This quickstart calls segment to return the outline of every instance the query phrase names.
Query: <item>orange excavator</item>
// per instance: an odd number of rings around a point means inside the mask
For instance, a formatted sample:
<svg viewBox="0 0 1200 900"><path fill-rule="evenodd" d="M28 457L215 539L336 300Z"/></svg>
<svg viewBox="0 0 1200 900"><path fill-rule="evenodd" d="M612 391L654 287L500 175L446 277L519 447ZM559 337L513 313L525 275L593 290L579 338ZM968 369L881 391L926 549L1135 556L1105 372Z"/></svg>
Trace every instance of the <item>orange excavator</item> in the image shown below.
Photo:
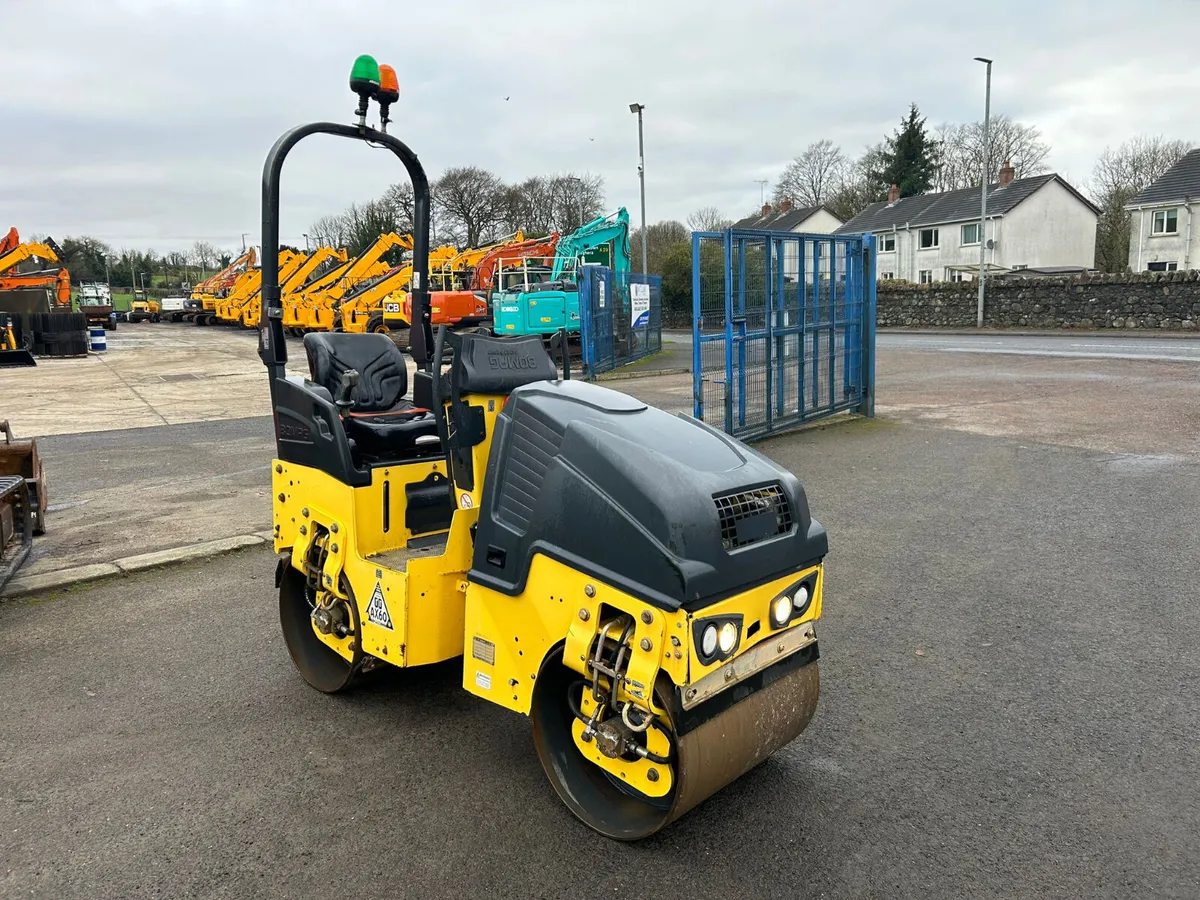
<svg viewBox="0 0 1200 900"><path fill-rule="evenodd" d="M544 237L527 239L519 242L498 244L476 261L467 289L430 291L429 298L433 326L446 325L451 328L462 328L480 325L491 318L490 297L501 260L505 262L554 256L560 235L556 232ZM406 293L402 304L385 304L384 321L387 329L394 332L402 332L410 328L412 299L410 293Z"/></svg>
<svg viewBox="0 0 1200 900"><path fill-rule="evenodd" d="M67 268L57 268L26 272L17 272L16 267L30 258L57 264L63 251L52 239L47 238L45 242L21 242L17 229L13 226L0 242L0 292L31 288L46 288L53 295L55 306L69 308L71 302L70 289L70 276Z"/></svg>

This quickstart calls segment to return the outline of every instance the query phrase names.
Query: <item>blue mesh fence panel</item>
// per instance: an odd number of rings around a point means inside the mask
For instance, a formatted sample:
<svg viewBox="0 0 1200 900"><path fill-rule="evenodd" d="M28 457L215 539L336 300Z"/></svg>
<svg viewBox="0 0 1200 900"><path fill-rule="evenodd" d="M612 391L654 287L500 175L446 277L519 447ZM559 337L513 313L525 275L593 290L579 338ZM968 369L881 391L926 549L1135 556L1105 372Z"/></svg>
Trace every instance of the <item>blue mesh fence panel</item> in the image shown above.
<svg viewBox="0 0 1200 900"><path fill-rule="evenodd" d="M584 266L579 273L582 354L585 374L590 378L641 359L662 349L661 320L661 277L636 273L617 273L603 266Z"/></svg>
<svg viewBox="0 0 1200 900"><path fill-rule="evenodd" d="M724 233L693 234L693 320L695 415L739 437L757 438L845 410L873 415L874 269L872 238L859 235L811 235L729 229Z"/></svg>

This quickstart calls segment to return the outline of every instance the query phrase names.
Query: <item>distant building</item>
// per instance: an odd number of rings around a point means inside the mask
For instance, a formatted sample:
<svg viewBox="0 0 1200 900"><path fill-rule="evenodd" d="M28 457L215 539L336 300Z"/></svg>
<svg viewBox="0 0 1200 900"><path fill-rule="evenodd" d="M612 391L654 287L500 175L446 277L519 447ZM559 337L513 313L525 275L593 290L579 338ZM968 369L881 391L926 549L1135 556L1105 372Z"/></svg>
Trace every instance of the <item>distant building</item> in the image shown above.
<svg viewBox="0 0 1200 900"><path fill-rule="evenodd" d="M791 200L785 198L776 209L767 204L762 207L760 214L748 217L734 223L733 228L796 233L827 234L833 233L843 224L843 220L823 205L808 207L794 207Z"/></svg>
<svg viewBox="0 0 1200 900"><path fill-rule="evenodd" d="M784 199L776 209L768 204L763 206L759 214L735 222L732 227L736 229L746 229L791 234L832 234L843 224L843 220L823 205L808 207L794 207L790 199ZM784 241L782 274L786 282L795 282L800 279L800 240ZM819 261L819 271L827 277L829 270L828 258ZM811 272L812 256L807 256L806 266Z"/></svg>
<svg viewBox="0 0 1200 900"><path fill-rule="evenodd" d="M990 275L1030 269L1090 270L1094 264L1098 209L1056 173L1014 180L1014 168L1006 161L1000 172L999 182L988 188L985 265ZM894 185L887 200L875 203L836 230L840 233L872 233L877 240L877 278L902 280L918 283L972 280L978 276L980 247L980 188L974 188L902 198Z"/></svg>
<svg viewBox="0 0 1200 900"><path fill-rule="evenodd" d="M1193 215L1200 210L1200 148L1190 151L1160 177L1136 195L1126 207L1130 214L1130 230L1129 267L1133 272L1190 270L1197 267L1197 253L1200 234L1193 234Z"/></svg>

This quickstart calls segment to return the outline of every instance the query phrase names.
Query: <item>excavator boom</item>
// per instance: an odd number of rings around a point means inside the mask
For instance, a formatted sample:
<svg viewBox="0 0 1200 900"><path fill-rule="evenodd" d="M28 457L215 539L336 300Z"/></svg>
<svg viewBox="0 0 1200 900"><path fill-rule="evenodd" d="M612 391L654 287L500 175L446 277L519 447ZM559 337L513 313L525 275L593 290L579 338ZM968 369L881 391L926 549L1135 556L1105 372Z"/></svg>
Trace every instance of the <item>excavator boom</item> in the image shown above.
<svg viewBox="0 0 1200 900"><path fill-rule="evenodd" d="M482 291L490 293L494 284L497 271L502 259L506 262L554 256L560 237L557 231L543 238L529 239L517 243L501 245L492 249L477 262L469 288L474 291Z"/></svg>
<svg viewBox="0 0 1200 900"><path fill-rule="evenodd" d="M26 260L33 258L53 263L60 263L61 248L50 238L45 243L37 242L29 242L21 243L4 253L0 254L0 274L16 274L9 271Z"/></svg>
<svg viewBox="0 0 1200 900"><path fill-rule="evenodd" d="M40 287L50 289L54 297L55 306L69 307L71 302L70 283L70 275L66 268L61 269L15 274L0 275L0 292Z"/></svg>
<svg viewBox="0 0 1200 900"><path fill-rule="evenodd" d="M558 280L566 269L573 269L580 257L589 250L609 242L613 243L613 269L618 275L629 272L630 256L628 235L629 227L629 218L625 207L620 207L614 214L604 217L598 217L559 241L550 280Z"/></svg>

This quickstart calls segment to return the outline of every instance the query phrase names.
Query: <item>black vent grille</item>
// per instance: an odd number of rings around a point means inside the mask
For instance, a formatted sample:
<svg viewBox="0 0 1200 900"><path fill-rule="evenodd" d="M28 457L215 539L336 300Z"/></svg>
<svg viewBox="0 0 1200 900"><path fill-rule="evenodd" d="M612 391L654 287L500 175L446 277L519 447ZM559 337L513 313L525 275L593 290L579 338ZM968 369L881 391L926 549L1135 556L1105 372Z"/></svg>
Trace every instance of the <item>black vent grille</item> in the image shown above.
<svg viewBox="0 0 1200 900"><path fill-rule="evenodd" d="M497 510L498 518L508 525L524 532L527 528L548 467L560 449L562 434L526 413L515 421L508 454L505 459L504 475L500 490Z"/></svg>
<svg viewBox="0 0 1200 900"><path fill-rule="evenodd" d="M760 488L714 497L714 503L718 511L723 548L728 551L739 548L789 532L792 527L792 517L789 500L778 483Z"/></svg>

